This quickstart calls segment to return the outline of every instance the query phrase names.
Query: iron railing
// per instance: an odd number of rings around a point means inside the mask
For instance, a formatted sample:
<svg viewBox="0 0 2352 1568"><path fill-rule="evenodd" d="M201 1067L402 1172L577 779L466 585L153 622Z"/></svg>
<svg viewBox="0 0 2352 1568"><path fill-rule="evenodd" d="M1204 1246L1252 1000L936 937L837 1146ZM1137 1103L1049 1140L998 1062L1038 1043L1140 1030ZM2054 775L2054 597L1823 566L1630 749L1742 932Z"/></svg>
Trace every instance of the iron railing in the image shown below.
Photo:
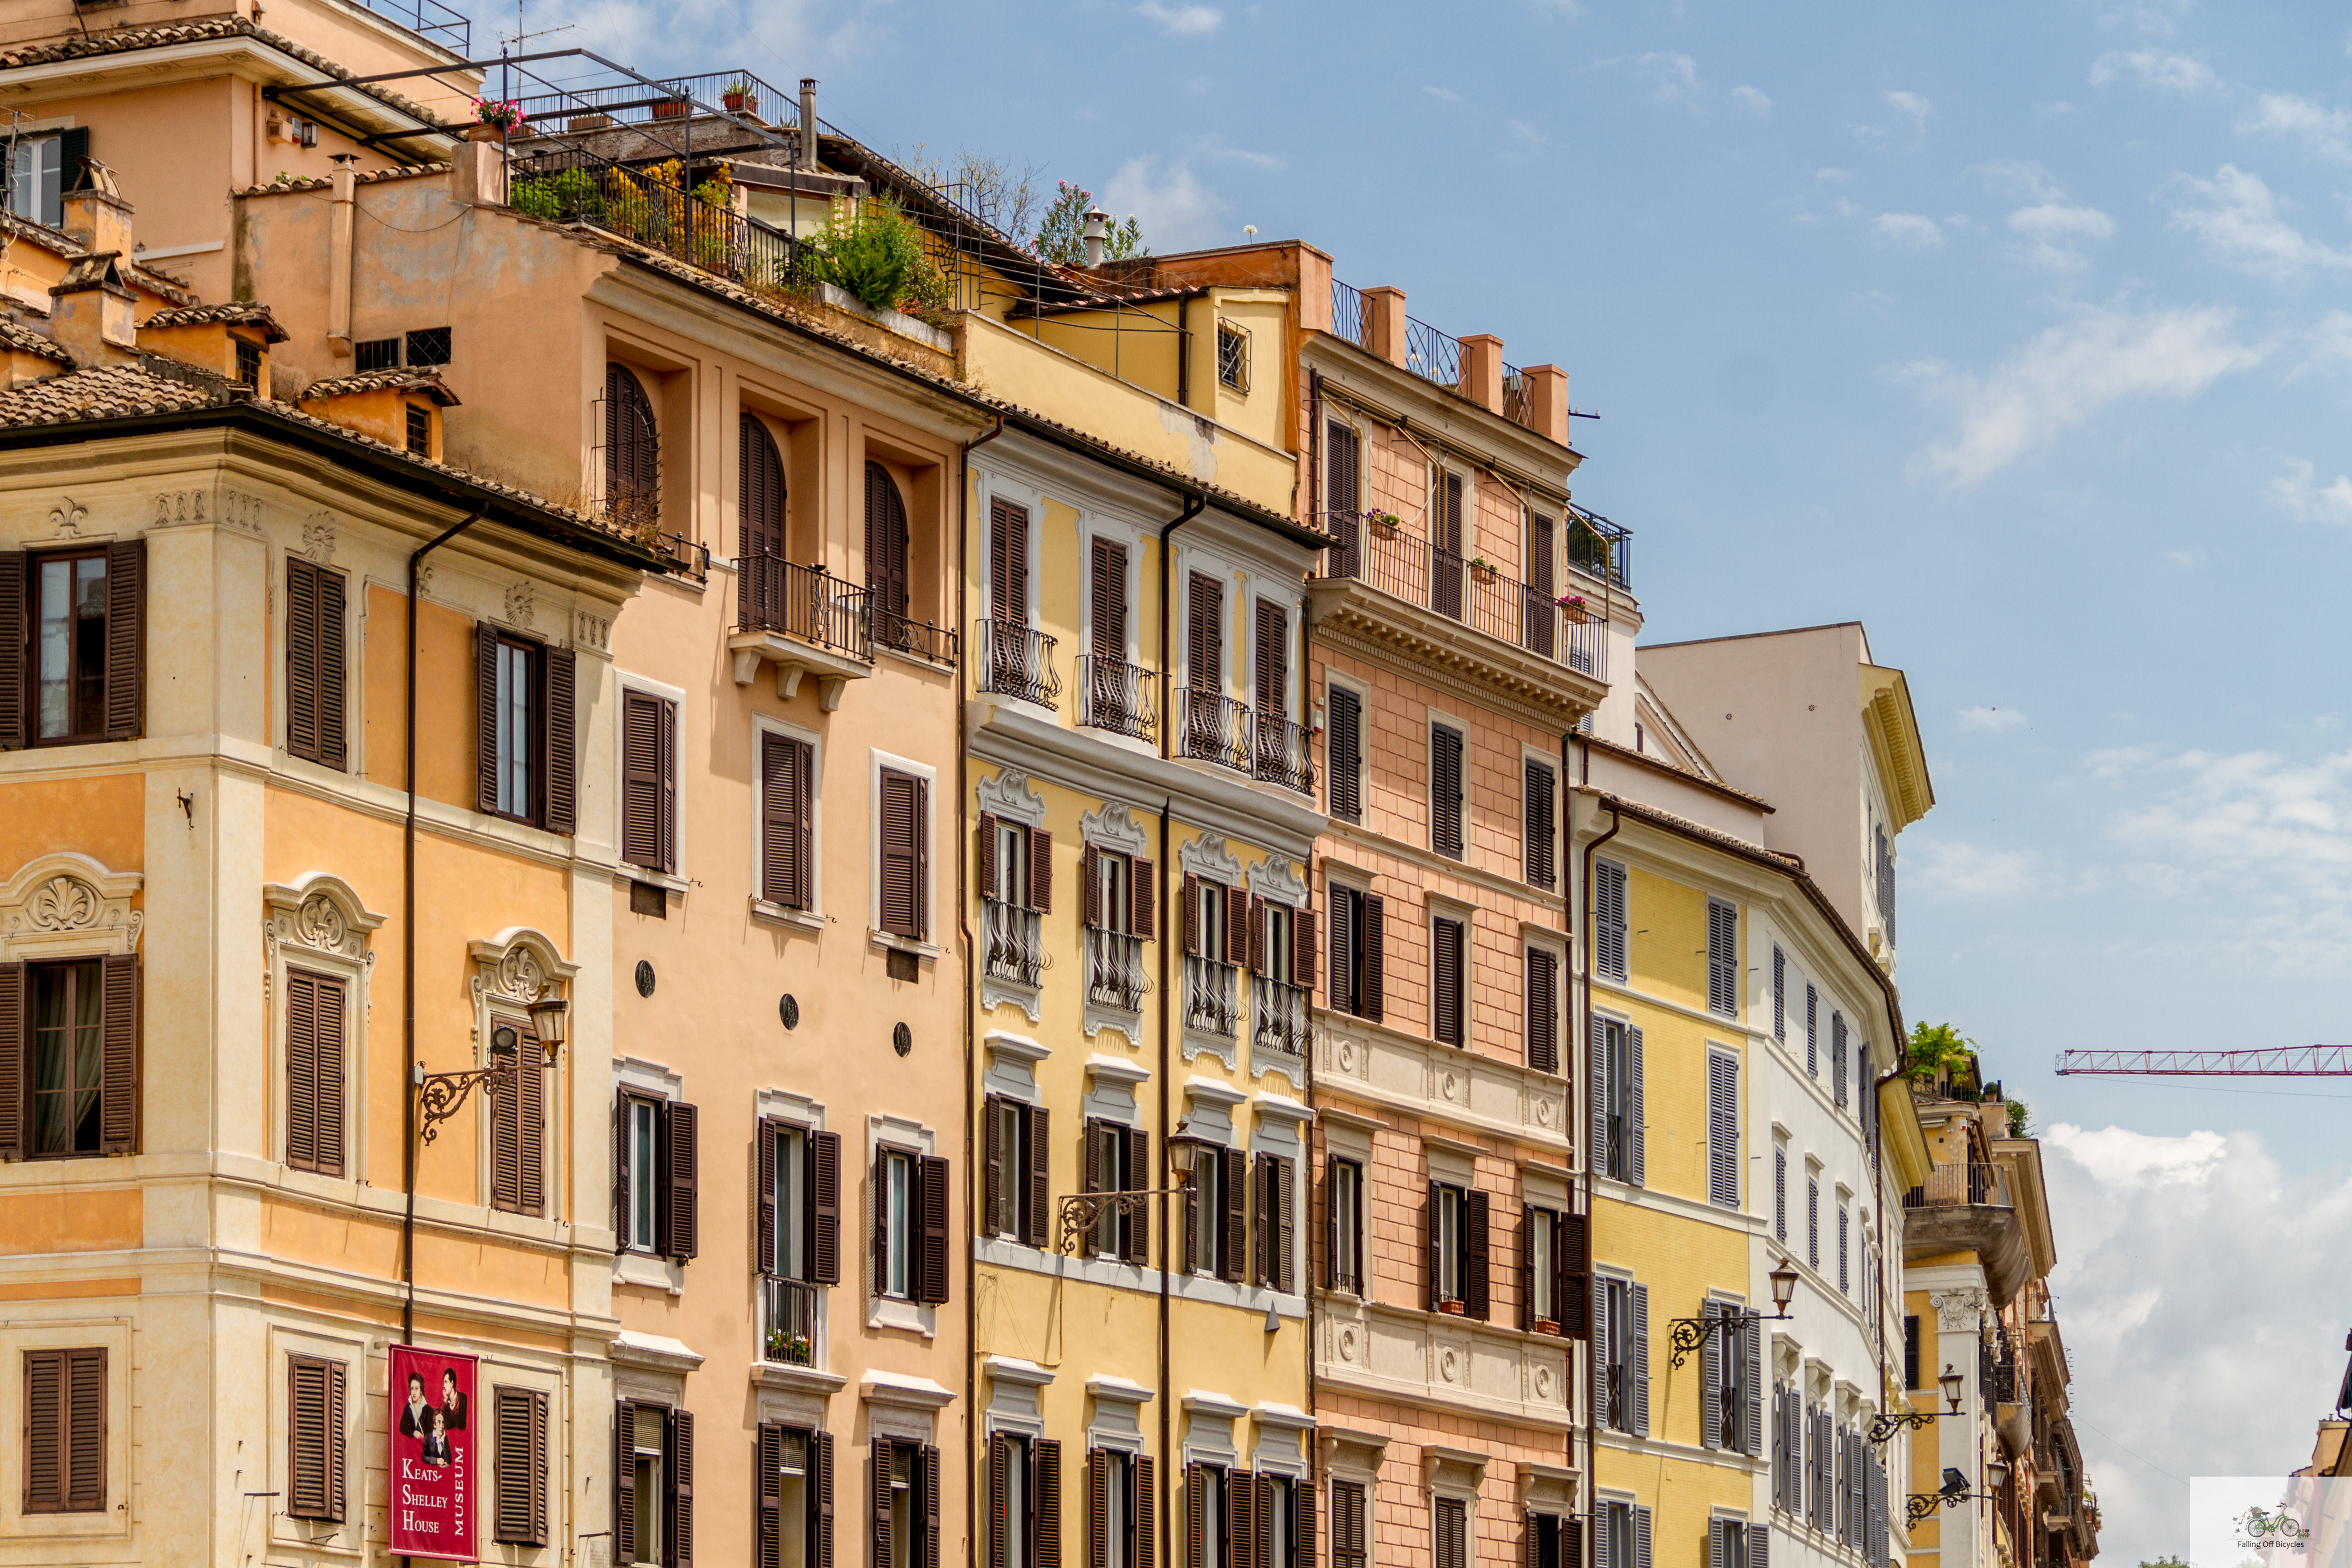
<svg viewBox="0 0 2352 1568"><path fill-rule="evenodd" d="M1186 1029L1226 1038L1239 1038L1238 971L1235 966L1205 957L1189 954L1184 961L1184 1018Z"/></svg>
<svg viewBox="0 0 2352 1568"><path fill-rule="evenodd" d="M1148 986L1140 939L1126 932L1090 927L1087 931L1088 999L1094 1005L1129 1013L1139 1012Z"/></svg>
<svg viewBox="0 0 2352 1568"><path fill-rule="evenodd" d="M1351 578L1599 679L1605 679L1608 622L1573 593L1551 597L1453 552L1437 548L1425 537L1386 521L1383 513L1335 510L1326 514L1326 529L1337 541L1328 558L1332 576Z"/></svg>
<svg viewBox="0 0 2352 1568"><path fill-rule="evenodd" d="M1101 729L1143 740L1152 740L1158 722L1152 672L1145 668L1100 655L1084 654L1077 660L1078 722L1083 726Z"/></svg>
<svg viewBox="0 0 2352 1568"><path fill-rule="evenodd" d="M1952 1163L1934 1164L1925 1184L1909 1189L1905 1195L1906 1208L1980 1205L1985 1206L2009 1206L2011 1203L2006 1172L1998 1164Z"/></svg>
<svg viewBox="0 0 2352 1568"><path fill-rule="evenodd" d="M708 545L676 533L663 533L656 546L672 563L682 574L697 581L705 580L709 575L709 553Z"/></svg>
<svg viewBox="0 0 2352 1568"><path fill-rule="evenodd" d="M548 222L583 225L620 237L766 297L780 297L800 283L800 257L793 237L697 195L659 166L632 168L566 142L541 141L517 145L509 165L508 205L526 216Z"/></svg>
<svg viewBox="0 0 2352 1568"><path fill-rule="evenodd" d="M1502 388L1502 414L1505 418L1523 426L1530 426L1531 409L1528 399L1525 372L1520 368L1506 363L1503 367Z"/></svg>
<svg viewBox="0 0 2352 1568"><path fill-rule="evenodd" d="M831 575L820 566L795 564L768 553L746 555L739 559L739 628L782 633L869 663L873 659L866 591Z"/></svg>
<svg viewBox="0 0 2352 1568"><path fill-rule="evenodd" d="M1443 387L1458 392L1463 390L1462 345L1458 340L1408 314L1406 328L1406 369Z"/></svg>
<svg viewBox="0 0 2352 1568"><path fill-rule="evenodd" d="M975 624L982 691L1008 695L1054 709L1062 688L1058 673L1054 667L1055 637L1017 623L984 618Z"/></svg>
<svg viewBox="0 0 2352 1568"><path fill-rule="evenodd" d="M988 976L1034 988L1041 984L1042 971L1048 965L1043 947L1039 911L990 899L983 905L983 970Z"/></svg>
<svg viewBox="0 0 2352 1568"><path fill-rule="evenodd" d="M392 19L463 58L470 57L470 20L437 0L362 0L370 9Z"/></svg>
<svg viewBox="0 0 2352 1568"><path fill-rule="evenodd" d="M1361 292L1334 278L1331 287L1333 334L1361 346L1370 347L1367 336L1368 324Z"/></svg>
<svg viewBox="0 0 2352 1568"><path fill-rule="evenodd" d="M953 629L925 621L919 623L903 613L876 608L871 612L873 646L951 668L958 658L958 638Z"/></svg>
<svg viewBox="0 0 2352 1568"><path fill-rule="evenodd" d="M1247 775L1253 772L1247 706L1215 690L1188 686L1179 689L1180 745L1182 757L1209 762Z"/></svg>
<svg viewBox="0 0 2352 1568"><path fill-rule="evenodd" d="M800 1366L816 1365L818 1287L795 1279L764 1276L761 1281L763 1359L770 1363Z"/></svg>
<svg viewBox="0 0 2352 1568"><path fill-rule="evenodd" d="M1622 587L1630 584L1631 531L1572 503L1568 507L1569 521L1567 546L1568 563L1571 568L1609 584Z"/></svg>
<svg viewBox="0 0 2352 1568"><path fill-rule="evenodd" d="M2020 1345L2014 1334L2004 1329L1992 1329L1979 1337L1980 1384L1989 1399L1996 1405L2016 1405L2023 1402L2024 1376Z"/></svg>
<svg viewBox="0 0 2352 1568"><path fill-rule="evenodd" d="M1292 1060L1304 1062L1308 1040L1308 1015L1307 994L1303 988L1262 974L1253 981L1255 1021L1254 1037L1256 1048Z"/></svg>
<svg viewBox="0 0 2352 1568"><path fill-rule="evenodd" d="M1250 727L1254 735L1253 774L1256 778L1311 796L1315 787L1310 730L1278 714L1261 710L1255 712Z"/></svg>

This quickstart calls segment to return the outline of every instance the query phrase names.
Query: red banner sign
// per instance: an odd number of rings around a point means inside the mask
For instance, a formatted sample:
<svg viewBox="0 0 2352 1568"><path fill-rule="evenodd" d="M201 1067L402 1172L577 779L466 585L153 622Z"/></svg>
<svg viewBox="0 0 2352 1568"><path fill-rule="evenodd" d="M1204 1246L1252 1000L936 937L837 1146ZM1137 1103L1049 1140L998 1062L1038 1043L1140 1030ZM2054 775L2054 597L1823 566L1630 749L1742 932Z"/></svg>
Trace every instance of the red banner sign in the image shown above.
<svg viewBox="0 0 2352 1568"><path fill-rule="evenodd" d="M391 1481L391 1550L394 1555L475 1563L478 1430L475 1404L477 1362L474 1357L395 1345L390 1350L389 1447Z"/></svg>

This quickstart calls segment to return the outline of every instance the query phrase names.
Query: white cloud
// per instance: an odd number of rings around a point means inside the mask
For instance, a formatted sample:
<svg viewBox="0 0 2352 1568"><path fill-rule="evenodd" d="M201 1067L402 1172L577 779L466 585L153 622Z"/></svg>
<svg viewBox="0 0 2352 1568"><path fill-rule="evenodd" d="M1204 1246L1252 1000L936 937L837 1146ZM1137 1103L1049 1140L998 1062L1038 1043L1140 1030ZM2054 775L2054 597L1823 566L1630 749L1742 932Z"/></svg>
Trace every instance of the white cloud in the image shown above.
<svg viewBox="0 0 2352 1568"><path fill-rule="evenodd" d="M2338 250L2303 234L2284 218L2280 200L2259 175L2223 163L2210 181L2182 174L2173 184L2191 203L2174 208L2168 226L2197 235L2215 260L2275 281L2287 281L2314 269L2328 270L2352 267L2352 251Z"/></svg>
<svg viewBox="0 0 2352 1568"><path fill-rule="evenodd" d="M2189 1489L2172 1479L2205 1475L2278 1475L2308 1461L2314 1422L2342 1373L2341 1259L2352 1244L2352 1189L2340 1167L2289 1175L2257 1132L2201 1131L2168 1138L2113 1126L2094 1130L2060 1122L2042 1134L2050 1211L2063 1217L2053 1286L2070 1360L2073 1404L2088 1468L2103 1506L2103 1552L2120 1563L2149 1560L2187 1542ZM2262 1310L2249 1312L2245 1290L2228 1282L2258 1282Z"/></svg>
<svg viewBox="0 0 2352 1568"><path fill-rule="evenodd" d="M1852 181L1855 176L1853 171L1832 167L1824 167L1816 171L1815 178L1821 182L1833 184L1843 184Z"/></svg>
<svg viewBox="0 0 2352 1568"><path fill-rule="evenodd" d="M1992 706L1977 706L1959 710L1957 716L1962 728L1979 731L1999 732L2028 727L2031 720L2021 711L2014 709L2004 710Z"/></svg>
<svg viewBox="0 0 2352 1568"><path fill-rule="evenodd" d="M2089 310L2026 342L1989 373L1957 372L1937 361L1914 362L1898 374L1957 413L1958 429L1922 450L1913 460L1914 474L1934 476L1956 486L1977 483L2066 428L2083 424L2115 402L2139 396L2192 397L2220 376L2260 363L2268 349L2241 342L2233 334L2234 313L2221 307L2134 311L2116 309Z"/></svg>
<svg viewBox="0 0 2352 1568"><path fill-rule="evenodd" d="M1676 52L1650 52L1636 58L1635 66L1651 85L1651 98L1661 103L1686 103L1695 100L1700 89L1695 61L1690 56Z"/></svg>
<svg viewBox="0 0 2352 1568"><path fill-rule="evenodd" d="M1227 204L1198 181L1183 160L1164 165L1156 158L1146 156L1128 160L1105 185L1101 205L1115 215L1137 216L1146 239L1157 249L1169 251L1228 238L1218 220Z"/></svg>
<svg viewBox="0 0 2352 1568"><path fill-rule="evenodd" d="M1540 147L1547 143L1548 138L1541 131L1529 122L1517 119L1507 119L1506 122L1514 137L1530 148Z"/></svg>
<svg viewBox="0 0 2352 1568"><path fill-rule="evenodd" d="M1967 173L1981 180L1997 194L2042 203L2057 201L2064 195L2064 189L2043 165L2030 160L2000 159L1969 167Z"/></svg>
<svg viewBox="0 0 2352 1568"><path fill-rule="evenodd" d="M1959 841L1928 840L1905 847L1903 868L1906 888L1934 901L1988 901L2020 897L2037 886L2033 858L2026 852L1985 848Z"/></svg>
<svg viewBox="0 0 2352 1568"><path fill-rule="evenodd" d="M1873 226L1882 237L1894 242L1922 247L1931 247L1942 244L1943 235L1935 219L1914 214L1881 214L1873 220Z"/></svg>
<svg viewBox="0 0 2352 1568"><path fill-rule="evenodd" d="M2352 112L2328 109L2293 94L2261 95L2253 112L2239 124L2241 132L2284 134L2297 137L2315 153L2336 162L2352 162Z"/></svg>
<svg viewBox="0 0 2352 1568"><path fill-rule="evenodd" d="M2340 475L2325 486L2315 485L2315 465L2307 459L2289 459L2290 472L2271 479L2272 498L2289 513L2305 520L2352 525L2352 477Z"/></svg>
<svg viewBox="0 0 2352 1568"><path fill-rule="evenodd" d="M2183 94L2200 93L2219 85L2219 79L2203 62L2187 55L2144 46L2135 49L2112 51L2100 57L2091 68L2089 81L2094 87L2104 87L2126 71L2135 74L2143 85L2158 90Z"/></svg>
<svg viewBox="0 0 2352 1568"><path fill-rule="evenodd" d="M1196 4L1186 4L1171 6L1159 4L1157 0L1145 0L1136 7L1136 14L1156 24L1173 37L1210 37L1219 30L1224 18L1223 13L1215 7Z"/></svg>
<svg viewBox="0 0 2352 1568"><path fill-rule="evenodd" d="M1444 102L1457 104L1462 101L1459 94L1452 89L1436 86L1424 86L1421 90L1425 94Z"/></svg>
<svg viewBox="0 0 2352 1568"><path fill-rule="evenodd" d="M2304 338L2305 358L2296 374L2311 371L2329 372L2352 365L2352 311L2331 309Z"/></svg>
<svg viewBox="0 0 2352 1568"><path fill-rule="evenodd" d="M1760 90L1749 85L1743 84L1735 87L1730 95L1734 103L1740 108L1759 116L1768 115L1772 106L1771 100Z"/></svg>
<svg viewBox="0 0 2352 1568"><path fill-rule="evenodd" d="M2022 251L2029 263L2059 271L2075 271L2088 264L2084 244L2110 238L2116 227L2112 217L2092 207L2070 205L2053 200L2011 212L2008 226L2026 242Z"/></svg>
<svg viewBox="0 0 2352 1568"><path fill-rule="evenodd" d="M1901 115L1911 120L1914 136L1924 134L1927 121L1934 111L1932 103L1922 95L1905 90L1893 90L1885 94L1885 101Z"/></svg>
<svg viewBox="0 0 2352 1568"><path fill-rule="evenodd" d="M1212 138L1201 147L1205 155L1221 160L1242 163L1255 168L1272 172L1286 168L1287 159L1282 154L1233 147L1219 138Z"/></svg>

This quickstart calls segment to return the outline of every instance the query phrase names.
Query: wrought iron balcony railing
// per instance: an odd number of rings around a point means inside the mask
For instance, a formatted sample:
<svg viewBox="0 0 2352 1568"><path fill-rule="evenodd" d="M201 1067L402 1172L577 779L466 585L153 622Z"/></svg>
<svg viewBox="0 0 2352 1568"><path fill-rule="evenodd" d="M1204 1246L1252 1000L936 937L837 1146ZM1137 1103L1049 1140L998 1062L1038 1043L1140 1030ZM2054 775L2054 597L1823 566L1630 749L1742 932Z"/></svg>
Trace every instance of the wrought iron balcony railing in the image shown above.
<svg viewBox="0 0 2352 1568"><path fill-rule="evenodd" d="M905 614L876 608L872 613L872 646L914 658L951 668L958 660L958 637L953 629L925 621L918 623Z"/></svg>
<svg viewBox="0 0 2352 1568"><path fill-rule="evenodd" d="M739 629L781 633L871 663L872 652L866 591L831 575L820 566L802 566L765 553L743 556L739 563Z"/></svg>
<svg viewBox="0 0 2352 1568"><path fill-rule="evenodd" d="M1588 605L1579 594L1547 595L1476 561L1441 548L1381 512L1332 511L1325 523L1335 542L1327 558L1330 576L1352 579L1598 679L1605 679L1608 623L1597 605Z"/></svg>
<svg viewBox="0 0 2352 1568"><path fill-rule="evenodd" d="M1239 1038L1238 971L1235 966L1204 957L1187 955L1184 969L1184 1016L1186 1028L1224 1038Z"/></svg>
<svg viewBox="0 0 2352 1568"><path fill-rule="evenodd" d="M1139 1012L1148 985L1140 939L1128 933L1103 929L1088 929L1086 934L1087 960L1088 1000L1097 1005L1129 1013Z"/></svg>
<svg viewBox="0 0 2352 1568"><path fill-rule="evenodd" d="M768 1277L762 1279L762 1356L766 1362L798 1366L817 1365L817 1310L819 1287L793 1279Z"/></svg>
<svg viewBox="0 0 2352 1568"><path fill-rule="evenodd" d="M1904 1200L1906 1208L1971 1205L2009 1206L2012 1204L2005 1171L1998 1164L1956 1163L1934 1164L1925 1184L1907 1190Z"/></svg>
<svg viewBox="0 0 2352 1568"><path fill-rule="evenodd" d="M1254 1038L1257 1049L1303 1063L1309 1040L1307 992L1297 986L1262 974L1253 981L1255 1022Z"/></svg>
<svg viewBox="0 0 2352 1568"><path fill-rule="evenodd" d="M1143 740L1152 740L1158 722L1152 672L1143 667L1096 654L1085 654L1076 661L1080 725L1101 729Z"/></svg>
<svg viewBox="0 0 2352 1568"><path fill-rule="evenodd" d="M1035 910L991 900L983 904L983 972L990 977L1034 988L1041 984L1042 970L1047 966L1042 942L1040 914Z"/></svg>
<svg viewBox="0 0 2352 1568"><path fill-rule="evenodd" d="M1053 709L1063 687L1053 662L1056 638L1021 624L984 618L976 624L981 690L1011 696Z"/></svg>
<svg viewBox="0 0 2352 1568"><path fill-rule="evenodd" d="M1310 730L1275 713L1258 710L1252 715L1251 729L1255 739L1253 776L1304 795L1313 795L1314 776Z"/></svg>
<svg viewBox="0 0 2352 1568"><path fill-rule="evenodd" d="M1188 686L1179 689L1180 754L1192 759L1210 762L1244 774L1253 773L1248 707L1219 691Z"/></svg>

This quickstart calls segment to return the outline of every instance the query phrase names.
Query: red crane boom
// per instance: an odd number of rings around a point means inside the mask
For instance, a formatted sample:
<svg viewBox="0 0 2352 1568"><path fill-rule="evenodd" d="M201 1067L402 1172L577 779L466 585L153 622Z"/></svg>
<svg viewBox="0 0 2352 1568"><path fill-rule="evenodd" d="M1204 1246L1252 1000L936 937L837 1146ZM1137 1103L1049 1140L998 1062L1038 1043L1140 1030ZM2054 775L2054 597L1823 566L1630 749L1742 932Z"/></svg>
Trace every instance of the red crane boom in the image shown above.
<svg viewBox="0 0 2352 1568"><path fill-rule="evenodd" d="M2222 1051L2067 1050L2060 1054L2055 1069L2059 1075L2087 1074L2156 1076L2211 1076L2322 1077L2352 1076L2352 1046L2318 1046Z"/></svg>

